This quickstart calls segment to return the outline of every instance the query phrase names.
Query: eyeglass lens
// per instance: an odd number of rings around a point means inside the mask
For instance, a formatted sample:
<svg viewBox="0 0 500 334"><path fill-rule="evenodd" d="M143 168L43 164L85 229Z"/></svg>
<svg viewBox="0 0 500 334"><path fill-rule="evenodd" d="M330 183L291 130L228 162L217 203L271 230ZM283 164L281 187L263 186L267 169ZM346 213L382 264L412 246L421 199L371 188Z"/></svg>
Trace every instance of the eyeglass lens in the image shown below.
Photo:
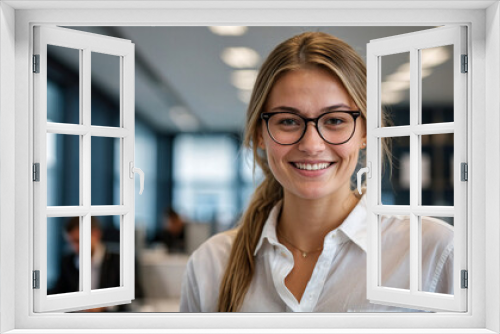
<svg viewBox="0 0 500 334"><path fill-rule="evenodd" d="M350 113L342 112L327 113L321 116L318 121L318 129L323 139L332 144L340 144L350 139L355 128L355 120ZM269 119L268 125L270 134L278 143L285 144L292 144L300 140L304 133L307 125L304 119L293 113L278 113L273 115Z"/></svg>

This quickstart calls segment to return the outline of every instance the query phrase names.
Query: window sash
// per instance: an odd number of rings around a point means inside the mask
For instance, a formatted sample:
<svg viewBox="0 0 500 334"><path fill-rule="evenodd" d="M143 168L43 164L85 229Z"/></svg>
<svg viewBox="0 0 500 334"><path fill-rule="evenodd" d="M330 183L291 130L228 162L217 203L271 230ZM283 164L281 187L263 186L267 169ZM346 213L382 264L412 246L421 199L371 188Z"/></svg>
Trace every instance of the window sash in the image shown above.
<svg viewBox="0 0 500 334"><path fill-rule="evenodd" d="M474 134L470 139L472 165L479 167L469 170L475 181L468 190L475 195L469 203L472 235L468 245L475 245L471 250L470 264L475 271L475 278L468 283L474 287L469 290L471 297L469 314L456 313L416 314L408 315L400 314L340 314L288 315L259 316L255 315L177 315L96 315L66 314L34 315L29 312L32 304L30 300L31 284L26 278L30 275L32 260L23 265L23 261L31 258L34 249L30 244L32 232L32 185L26 176L31 172L31 156L14 152L32 152L32 144L27 140L31 135L31 109L32 101L28 65L31 61L29 26L34 22L52 24L59 22L69 25L152 25L170 25L174 22L181 24L206 24L206 17L214 10L198 7L190 11L163 2L164 8L138 11L118 8L103 14L102 9L96 9L100 4L87 2L88 10L61 9L64 3L55 10L46 9L48 1L41 1L21 7L13 3L6 4L0 9L6 17L0 24L11 28L2 30L2 37L11 36L10 40L2 38L3 55L8 54L2 60L2 107L9 106L16 110L2 115L2 129L16 128L16 135L11 131L0 131L3 144L1 155L5 163L11 160L11 172L16 168L15 182L2 182L2 217L13 217L2 221L2 302L17 307L1 309L2 327L7 329L40 328L67 328L66 332L78 332L70 328L107 328L108 330L87 329L92 333L106 332L113 328L131 329L141 325L137 333L144 332L146 328L194 328L193 319L200 328L231 328L233 332L238 332L237 328L254 328L255 332L268 332L274 328L330 328L333 333L339 328L350 328L354 322L364 327L351 332L380 332L382 328L397 328L399 333L413 333L418 326L421 333L448 333L450 328L469 328L468 333L485 333L498 328L498 292L494 292L498 284L498 232L498 228L493 222L498 220L498 177L494 177L484 186L485 179L482 166L489 161L489 170L495 174L499 153L493 150L486 158L484 152L485 130L497 134L489 140L488 145L498 145L498 102L499 76L497 51L500 43L495 29L483 30L484 23L492 27L499 27L498 8L476 2L446 3L440 2L444 9L428 8L422 3L398 3L398 9L390 8L380 2L372 2L373 9L352 9L356 4L339 1L328 3L332 7L318 9L318 4L301 2L309 9L269 8L265 2L250 11L231 9L229 5L218 10L217 24L232 22L261 25L278 24L288 25L293 21L297 26L310 24L310 13L315 13L315 25L352 25L352 21L375 26L396 25L451 24L459 22L469 22L472 52L478 56L470 59L478 74L469 77L471 88L469 104L480 119L467 126ZM10 209L10 199L14 191L18 192L14 206ZM7 243L15 230L17 242ZM2 173L2 181L8 181L11 174ZM487 115L492 122L481 122L482 117ZM267 329L256 329L256 320ZM491 256L485 257L485 249L493 250ZM12 283L15 289L5 289L7 283ZM15 208L16 225L12 224ZM15 77L17 89L11 85ZM490 271L486 278L486 264ZM16 40L16 52L14 55L14 40ZM17 138L15 147L10 145ZM17 75L10 69L15 67Z"/></svg>
<svg viewBox="0 0 500 334"><path fill-rule="evenodd" d="M367 181L368 209L369 213L368 228L367 280L367 296L370 301L383 304L428 310L447 311L459 311L463 312L467 310L467 290L461 288L461 270L467 270L467 182L462 182L460 176L460 162L467 162L467 126L466 122L467 98L467 76L461 73L460 63L461 55L467 53L465 40L466 32L465 27L453 26L432 29L409 34L400 35L371 41L367 48L368 87L367 154L367 164L372 167L371 176ZM454 295L446 295L419 291L419 279L421 272L419 249L421 240L418 217L421 215L454 217L454 266L453 273ZM453 63L454 83L454 123L419 124L421 92L419 50L446 45L454 45ZM421 147L419 138L422 135L454 133L454 206L444 207L419 205L421 186ZM410 216L410 290L403 290L380 286L381 270L381 250L379 214L405 214ZM381 127L381 56L410 52L410 126ZM383 205L379 199L381 186L381 162L382 156L381 137L410 136L410 206Z"/></svg>
<svg viewBox="0 0 500 334"><path fill-rule="evenodd" d="M129 41L56 27L36 26L34 37L34 54L40 54L40 73L33 74L34 86L34 162L40 162L40 181L34 183L34 270L40 270L40 288L34 290L34 312L63 311L71 311L117 304L129 303L134 297L134 180L129 177L129 162L134 162L134 45ZM80 292L47 295L47 217L76 217L80 217ZM53 123L47 121L47 45L55 45L79 50L80 56L80 124ZM72 135L78 135L80 139L79 149L80 161L80 206L47 206L46 133ZM90 218L95 215L120 215L120 287L105 289L91 290ZM120 56L120 127L116 128L91 125L91 52ZM91 136L119 138L121 142L120 162L121 186L120 205L100 206L91 206Z"/></svg>

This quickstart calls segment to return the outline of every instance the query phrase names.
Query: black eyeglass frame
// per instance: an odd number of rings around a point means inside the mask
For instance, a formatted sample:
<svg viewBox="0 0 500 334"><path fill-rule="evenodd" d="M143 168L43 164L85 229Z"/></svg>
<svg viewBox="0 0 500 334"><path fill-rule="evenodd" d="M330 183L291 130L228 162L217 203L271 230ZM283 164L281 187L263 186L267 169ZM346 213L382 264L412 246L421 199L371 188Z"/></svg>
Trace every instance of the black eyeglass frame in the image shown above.
<svg viewBox="0 0 500 334"><path fill-rule="evenodd" d="M345 143L349 141L353 136L355 132L356 128L356 123L357 118L361 115L361 111L357 110L351 111L343 111L333 111L327 112L322 114L316 118L308 118L304 117L297 113L289 112L265 112L260 115L260 118L266 122L266 127L269 135L274 142L281 145L293 145L299 142L304 136L307 130L307 125L309 122L313 122L319 135L323 140L329 144L334 145L340 145ZM354 123L354 127L352 132L348 139L340 143L334 143L330 142L324 138L319 129L318 124L319 119L326 115L334 113L345 113L349 114L353 117ZM277 141L273 136L269 128L269 121L272 116L278 114L292 114L297 116L304 120L305 126L302 134L299 139L292 143L288 144L284 144Z"/></svg>

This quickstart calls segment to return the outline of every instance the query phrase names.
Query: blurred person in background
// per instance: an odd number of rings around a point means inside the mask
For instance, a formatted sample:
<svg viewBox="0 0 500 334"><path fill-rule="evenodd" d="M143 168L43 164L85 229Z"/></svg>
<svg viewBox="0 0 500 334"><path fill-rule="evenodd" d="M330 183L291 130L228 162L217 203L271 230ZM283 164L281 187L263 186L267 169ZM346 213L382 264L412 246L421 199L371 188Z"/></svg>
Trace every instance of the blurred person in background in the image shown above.
<svg viewBox="0 0 500 334"><path fill-rule="evenodd" d="M120 286L120 254L112 251L102 241L102 231L100 221L95 217L91 217L91 290L118 287ZM72 252L66 255L61 259L60 266L60 274L54 288L49 291L49 294L58 294L79 291L79 274L80 228L80 221L79 217L72 217L66 224L64 228L65 239L71 247ZM129 306L125 305L120 305L117 307L102 307L85 310L89 312L124 311L130 311ZM144 294L137 273L137 266L136 264L135 291L136 299L143 298Z"/></svg>
<svg viewBox="0 0 500 334"><path fill-rule="evenodd" d="M183 220L179 214L172 208L168 208L164 210L162 218L162 229L157 236L156 240L164 243L169 253L183 253L186 251L185 228L185 224Z"/></svg>

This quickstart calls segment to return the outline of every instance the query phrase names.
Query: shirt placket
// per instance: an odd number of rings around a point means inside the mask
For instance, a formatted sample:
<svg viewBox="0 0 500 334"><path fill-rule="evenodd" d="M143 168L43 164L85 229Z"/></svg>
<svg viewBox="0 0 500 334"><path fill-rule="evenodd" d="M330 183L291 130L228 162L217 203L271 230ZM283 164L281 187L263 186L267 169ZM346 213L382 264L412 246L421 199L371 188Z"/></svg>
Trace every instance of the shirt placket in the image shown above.
<svg viewBox="0 0 500 334"><path fill-rule="evenodd" d="M325 239L323 251L319 257L310 279L306 287L299 306L301 312L313 312L325 283L326 277L329 271L331 264L340 244L341 241L337 231L334 231L329 233Z"/></svg>
<svg viewBox="0 0 500 334"><path fill-rule="evenodd" d="M290 251L280 244L275 244L273 247L275 252L271 252L272 256L271 260L272 268L273 281L275 288L283 302L294 312L299 311L299 304L296 300L294 296L288 289L285 284L285 279L292 269L294 264L293 257Z"/></svg>

